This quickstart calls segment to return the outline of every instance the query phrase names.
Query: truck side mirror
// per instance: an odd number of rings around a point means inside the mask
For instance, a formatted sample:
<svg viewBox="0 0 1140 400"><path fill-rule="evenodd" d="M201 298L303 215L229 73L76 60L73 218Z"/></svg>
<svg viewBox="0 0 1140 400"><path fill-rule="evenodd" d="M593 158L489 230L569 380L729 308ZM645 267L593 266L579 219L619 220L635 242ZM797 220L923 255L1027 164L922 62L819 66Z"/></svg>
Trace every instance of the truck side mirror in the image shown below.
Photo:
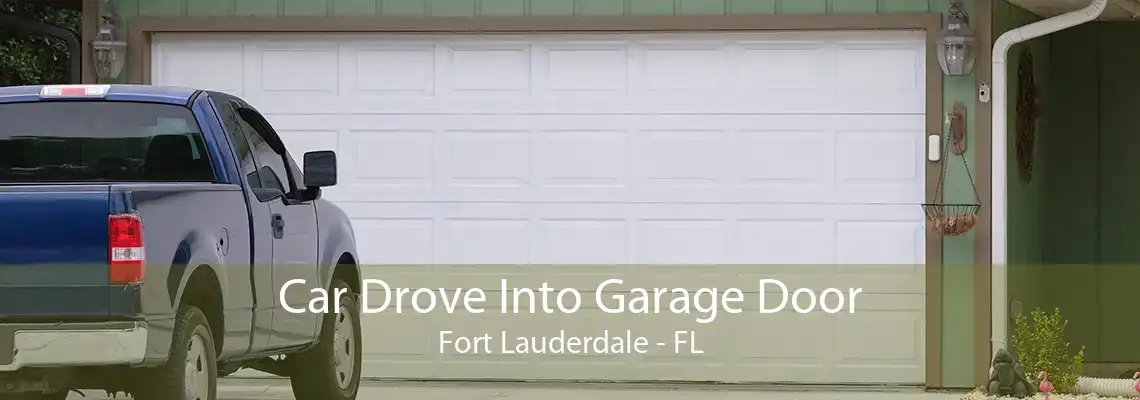
<svg viewBox="0 0 1140 400"><path fill-rule="evenodd" d="M306 152L303 156L303 166L304 186L308 188L314 188L334 186L337 182L337 163L336 152L329 150Z"/></svg>

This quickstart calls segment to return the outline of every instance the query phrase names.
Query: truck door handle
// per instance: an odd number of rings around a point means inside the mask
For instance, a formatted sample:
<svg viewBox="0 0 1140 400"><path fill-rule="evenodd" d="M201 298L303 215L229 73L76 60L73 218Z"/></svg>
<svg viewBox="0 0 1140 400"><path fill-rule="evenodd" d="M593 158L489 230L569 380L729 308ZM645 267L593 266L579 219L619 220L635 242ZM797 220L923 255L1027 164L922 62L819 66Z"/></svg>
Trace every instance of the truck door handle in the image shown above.
<svg viewBox="0 0 1140 400"><path fill-rule="evenodd" d="M285 222L281 214L272 214L271 224L273 231L273 235L275 239L283 239L284 235Z"/></svg>

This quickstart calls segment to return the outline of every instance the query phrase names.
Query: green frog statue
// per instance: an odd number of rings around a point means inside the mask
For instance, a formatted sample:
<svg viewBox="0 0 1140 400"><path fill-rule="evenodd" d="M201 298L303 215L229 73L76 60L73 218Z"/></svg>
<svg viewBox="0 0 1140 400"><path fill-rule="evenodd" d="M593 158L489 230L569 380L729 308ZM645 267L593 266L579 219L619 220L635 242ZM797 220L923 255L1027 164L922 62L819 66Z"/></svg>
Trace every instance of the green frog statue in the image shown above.
<svg viewBox="0 0 1140 400"><path fill-rule="evenodd" d="M1036 394L1036 387L1030 383L1023 367L1013 355L1004 349L999 349L992 362L992 370L986 388L986 394L993 396L1003 396L1019 398L1025 398Z"/></svg>

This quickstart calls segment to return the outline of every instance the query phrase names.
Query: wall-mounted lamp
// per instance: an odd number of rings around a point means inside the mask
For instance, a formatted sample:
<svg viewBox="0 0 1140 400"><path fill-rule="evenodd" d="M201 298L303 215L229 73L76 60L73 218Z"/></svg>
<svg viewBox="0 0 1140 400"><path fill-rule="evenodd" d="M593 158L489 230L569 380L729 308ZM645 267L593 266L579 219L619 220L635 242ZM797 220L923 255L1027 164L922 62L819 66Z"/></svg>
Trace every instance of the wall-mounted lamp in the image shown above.
<svg viewBox="0 0 1140 400"><path fill-rule="evenodd" d="M974 65L976 56L977 38L975 32L969 27L969 17L957 0L955 0L946 15L946 21L938 41L937 54L942 71L949 76L961 76L970 74Z"/></svg>
<svg viewBox="0 0 1140 400"><path fill-rule="evenodd" d="M112 0L103 0L103 10L100 16L100 21L97 34L90 44L93 51L94 70L98 78L102 80L111 79L117 79L121 74L126 62L126 54L127 42L123 39L122 28L122 19L113 7Z"/></svg>

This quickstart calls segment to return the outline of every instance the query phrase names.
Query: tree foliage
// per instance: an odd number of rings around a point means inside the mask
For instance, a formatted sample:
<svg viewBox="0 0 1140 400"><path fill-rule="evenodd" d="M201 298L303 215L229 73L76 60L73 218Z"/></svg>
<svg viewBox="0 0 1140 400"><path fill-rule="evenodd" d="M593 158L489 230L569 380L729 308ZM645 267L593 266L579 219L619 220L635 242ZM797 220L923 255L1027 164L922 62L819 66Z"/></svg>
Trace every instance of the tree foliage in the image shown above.
<svg viewBox="0 0 1140 400"><path fill-rule="evenodd" d="M54 37L0 25L0 86L11 85L65 83L70 82L69 67L70 55L66 42ZM53 7L49 4L32 0L0 0L0 13L8 13L63 28L78 35L81 24L81 13L77 11Z"/></svg>

